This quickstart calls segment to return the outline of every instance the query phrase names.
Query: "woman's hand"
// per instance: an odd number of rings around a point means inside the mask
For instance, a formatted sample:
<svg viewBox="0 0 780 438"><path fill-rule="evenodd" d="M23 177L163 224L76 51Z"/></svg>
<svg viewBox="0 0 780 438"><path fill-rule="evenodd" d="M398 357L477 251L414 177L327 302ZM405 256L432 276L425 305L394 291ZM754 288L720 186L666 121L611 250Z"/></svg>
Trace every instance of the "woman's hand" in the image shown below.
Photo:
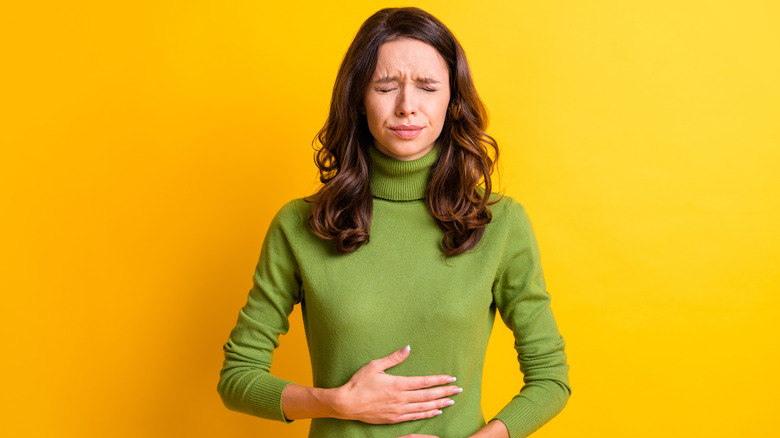
<svg viewBox="0 0 780 438"><path fill-rule="evenodd" d="M410 350L408 346L383 358L371 361L356 372L346 384L336 389L332 403L337 418L355 420L375 424L388 424L430 418L442 413L440 409L454 404L453 400L447 397L461 392L463 390L455 385L438 386L455 381L454 377L443 375L407 377L385 374L385 370L401 363L409 356Z"/></svg>

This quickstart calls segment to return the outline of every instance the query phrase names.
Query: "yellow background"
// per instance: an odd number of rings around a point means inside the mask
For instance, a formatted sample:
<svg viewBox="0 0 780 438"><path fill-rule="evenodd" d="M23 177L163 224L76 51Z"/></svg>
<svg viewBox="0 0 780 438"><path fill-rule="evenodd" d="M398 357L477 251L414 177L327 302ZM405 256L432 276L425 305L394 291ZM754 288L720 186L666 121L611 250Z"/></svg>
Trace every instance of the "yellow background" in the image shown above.
<svg viewBox="0 0 780 438"><path fill-rule="evenodd" d="M129 437L305 436L306 420L285 426L226 410L215 391L223 345L245 300L266 227L275 211L287 200L309 194L317 186L310 142L324 120L337 67L360 23L386 2L323 2L77 1L73 2L15 2L4 6L0 24L3 63L0 100L2 236L2 376L0 436ZM535 437L769 437L779 433L780 176L780 8L775 1L505 1L419 1L453 30L469 56L478 89L491 113L490 130L502 149L500 186L526 206L538 236L553 308L568 347L573 395L566 409ZM509 331L497 325L490 346L484 389L484 414L493 415L521 385ZM311 379L298 309L273 366L278 375L304 384Z"/></svg>

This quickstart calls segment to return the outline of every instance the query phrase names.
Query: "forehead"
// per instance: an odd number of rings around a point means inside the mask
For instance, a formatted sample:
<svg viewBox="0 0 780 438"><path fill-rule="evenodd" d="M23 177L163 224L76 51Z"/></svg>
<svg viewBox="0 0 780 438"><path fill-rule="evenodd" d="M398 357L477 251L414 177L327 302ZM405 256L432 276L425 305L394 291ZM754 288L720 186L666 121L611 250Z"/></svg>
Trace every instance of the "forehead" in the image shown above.
<svg viewBox="0 0 780 438"><path fill-rule="evenodd" d="M383 43L379 50L376 68L373 79L377 79L386 76L411 76L432 77L440 80L448 78L449 73L446 63L435 48L422 41L410 38L400 38Z"/></svg>

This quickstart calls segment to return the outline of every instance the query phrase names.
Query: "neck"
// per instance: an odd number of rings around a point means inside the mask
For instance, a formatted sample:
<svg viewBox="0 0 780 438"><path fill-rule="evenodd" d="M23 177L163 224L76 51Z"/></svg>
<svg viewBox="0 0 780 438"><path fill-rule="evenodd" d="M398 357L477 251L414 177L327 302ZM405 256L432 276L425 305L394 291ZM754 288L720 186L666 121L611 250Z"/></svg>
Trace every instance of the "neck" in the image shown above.
<svg viewBox="0 0 780 438"><path fill-rule="evenodd" d="M388 157L380 152L373 146L370 147L370 153L373 165L371 180L371 188L373 196L394 201L408 201L424 199L426 191L430 170L437 157L438 147L436 146L424 156L414 160L403 161Z"/></svg>

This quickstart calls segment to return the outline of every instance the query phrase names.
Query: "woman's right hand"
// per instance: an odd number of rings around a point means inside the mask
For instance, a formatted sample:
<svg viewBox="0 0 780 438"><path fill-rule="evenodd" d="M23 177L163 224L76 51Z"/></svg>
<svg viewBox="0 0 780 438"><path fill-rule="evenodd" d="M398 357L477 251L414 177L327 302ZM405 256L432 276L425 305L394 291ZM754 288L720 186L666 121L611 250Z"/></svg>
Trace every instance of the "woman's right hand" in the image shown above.
<svg viewBox="0 0 780 438"><path fill-rule="evenodd" d="M401 363L409 356L410 349L408 346L383 358L371 361L356 372L346 384L336 389L332 407L337 412L337 418L355 420L375 424L390 424L433 417L442 413L440 409L454 404L453 400L447 397L461 392L463 390L455 385L439 386L456 381L454 377L443 375L407 377L385 374L385 370Z"/></svg>

